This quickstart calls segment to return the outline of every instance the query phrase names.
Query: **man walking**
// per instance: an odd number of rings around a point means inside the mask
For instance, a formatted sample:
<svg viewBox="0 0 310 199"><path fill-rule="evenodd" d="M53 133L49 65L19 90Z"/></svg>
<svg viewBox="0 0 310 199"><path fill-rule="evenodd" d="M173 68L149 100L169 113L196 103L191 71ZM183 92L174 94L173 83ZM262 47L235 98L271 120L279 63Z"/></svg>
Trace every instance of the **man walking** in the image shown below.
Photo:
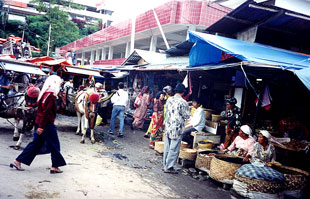
<svg viewBox="0 0 310 199"><path fill-rule="evenodd" d="M115 120L118 115L119 115L120 121L120 126L118 134L118 137L123 137L124 118L124 116L125 108L128 102L128 94L124 89L124 85L121 81L118 85L118 91L112 96L111 101L113 105L112 113L111 118L110 124L110 128L108 132L109 134L113 134L115 125Z"/></svg>
<svg viewBox="0 0 310 199"><path fill-rule="evenodd" d="M168 98L165 108L165 117L164 124L165 132L164 145L163 164L163 168L165 173L172 173L174 174L178 172L174 169L174 165L178 157L182 138L184 130L185 124L185 120L190 118L190 110L188 105L186 101L182 97L186 90L184 84L178 84L174 90L176 94L172 97Z"/></svg>

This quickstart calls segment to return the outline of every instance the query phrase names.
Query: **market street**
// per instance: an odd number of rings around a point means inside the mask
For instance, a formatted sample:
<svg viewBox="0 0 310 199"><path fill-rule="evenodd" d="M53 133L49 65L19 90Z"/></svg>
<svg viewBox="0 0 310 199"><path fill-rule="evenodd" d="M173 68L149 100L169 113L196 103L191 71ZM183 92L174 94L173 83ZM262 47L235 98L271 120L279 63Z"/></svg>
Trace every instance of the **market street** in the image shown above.
<svg viewBox="0 0 310 199"><path fill-rule="evenodd" d="M13 198L17 199L28 198L109 198L202 198L222 199L230 198L230 193L208 180L198 180L184 174L182 170L176 175L163 173L161 168L162 156L156 155L155 151L148 148L148 139L143 138L143 132L139 131L133 131L125 124L125 134L124 138L104 134L105 142L92 144L87 137L85 144L80 144L80 136L75 135L77 118L57 115L56 123L60 140L62 154L67 162L67 166L60 168L65 172L61 174L51 175L48 170L51 165L50 155L43 155L37 156L31 166L21 165L26 171L19 171L9 168L9 164L21 153L9 147L16 143L12 141L13 131L13 127L4 119L0 117L0 145L1 149L0 164L0 199ZM100 126L95 128L97 133L107 131L108 126ZM22 147L31 141L32 136L28 135L24 140ZM97 138L103 138L97 134Z"/></svg>

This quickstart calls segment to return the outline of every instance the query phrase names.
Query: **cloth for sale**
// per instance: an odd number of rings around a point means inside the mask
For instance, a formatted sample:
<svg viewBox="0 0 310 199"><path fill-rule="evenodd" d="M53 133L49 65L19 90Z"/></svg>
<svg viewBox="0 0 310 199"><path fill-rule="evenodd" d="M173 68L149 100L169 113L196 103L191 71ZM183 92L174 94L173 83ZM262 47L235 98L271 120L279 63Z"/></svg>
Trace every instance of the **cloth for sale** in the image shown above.
<svg viewBox="0 0 310 199"><path fill-rule="evenodd" d="M251 164L245 164L237 170L236 174L238 174L238 175L250 178L254 178L255 179L268 181L275 182L275 181L280 182L285 182L285 178L284 178L283 174L271 168L266 166L264 167L258 167Z"/></svg>

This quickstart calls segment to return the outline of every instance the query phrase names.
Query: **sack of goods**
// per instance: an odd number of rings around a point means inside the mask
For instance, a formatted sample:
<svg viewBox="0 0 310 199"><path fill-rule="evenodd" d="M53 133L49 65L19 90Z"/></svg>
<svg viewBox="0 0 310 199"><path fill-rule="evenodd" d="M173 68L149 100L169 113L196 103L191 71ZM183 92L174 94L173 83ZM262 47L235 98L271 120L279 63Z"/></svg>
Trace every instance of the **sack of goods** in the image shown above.
<svg viewBox="0 0 310 199"><path fill-rule="evenodd" d="M285 182L285 178L283 174L269 167L265 166L256 166L252 164L245 164L236 171L235 177L233 183L233 190L238 194L244 197L251 198L259 198L278 199L283 198L283 193Z"/></svg>
<svg viewBox="0 0 310 199"><path fill-rule="evenodd" d="M141 104L141 96L139 96L141 95L137 96L135 100L134 105L136 108L140 106Z"/></svg>

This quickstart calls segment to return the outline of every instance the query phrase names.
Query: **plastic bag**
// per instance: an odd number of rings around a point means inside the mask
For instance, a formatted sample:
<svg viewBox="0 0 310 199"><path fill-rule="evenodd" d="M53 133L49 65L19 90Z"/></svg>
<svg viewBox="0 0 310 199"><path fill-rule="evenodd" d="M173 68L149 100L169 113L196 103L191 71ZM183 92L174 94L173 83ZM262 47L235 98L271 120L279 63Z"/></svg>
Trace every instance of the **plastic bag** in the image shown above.
<svg viewBox="0 0 310 199"><path fill-rule="evenodd" d="M137 96L135 100L134 105L136 108L140 106L141 104L141 96Z"/></svg>
<svg viewBox="0 0 310 199"><path fill-rule="evenodd" d="M102 116L101 118L98 114L96 120L96 126L99 126L100 125L102 121Z"/></svg>

